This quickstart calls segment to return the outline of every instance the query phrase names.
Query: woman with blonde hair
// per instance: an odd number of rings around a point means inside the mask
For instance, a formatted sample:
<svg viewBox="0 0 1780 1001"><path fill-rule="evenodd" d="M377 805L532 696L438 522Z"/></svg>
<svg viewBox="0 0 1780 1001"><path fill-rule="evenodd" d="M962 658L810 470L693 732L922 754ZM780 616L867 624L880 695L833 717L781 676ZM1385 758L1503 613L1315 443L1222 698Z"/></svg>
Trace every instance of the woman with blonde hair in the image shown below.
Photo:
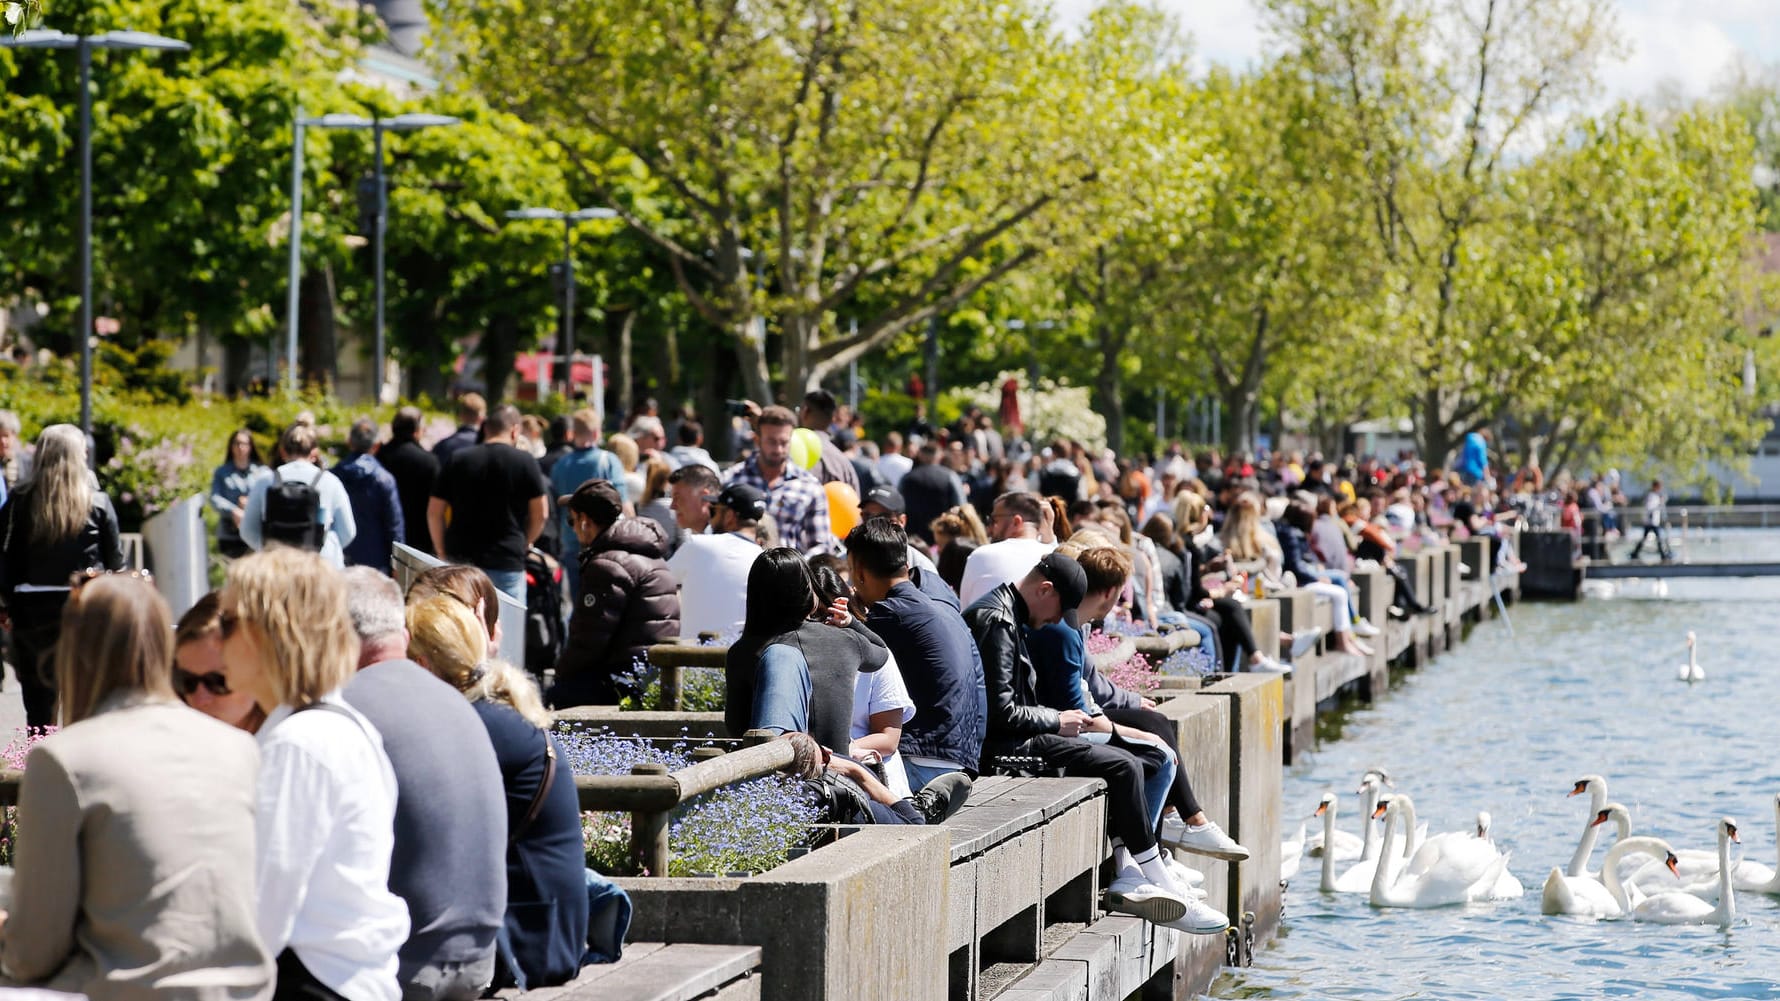
<svg viewBox="0 0 1780 1001"><path fill-rule="evenodd" d="M628 434L614 433L608 437L605 448L617 456L624 471L625 487L625 497L631 498L641 497L647 484L644 475L640 470L641 460L641 449L636 440Z"/></svg>
<svg viewBox="0 0 1780 1001"><path fill-rule="evenodd" d="M434 595L408 604L409 657L466 695L485 726L499 762L508 805L507 910L497 949L496 988L513 985L529 990L566 983L576 977L588 938L589 896L578 799L563 751L550 731L552 723L535 683L521 670L489 657L488 637L481 621L463 601L452 595Z"/></svg>
<svg viewBox="0 0 1780 1001"><path fill-rule="evenodd" d="M252 737L179 705L169 682L174 648L168 607L145 575L98 575L76 580L61 616L55 668L62 697L62 729L32 746L21 785L11 914L1 916L0 967L11 981L106 1001L150 997L197 1001L247 1001L271 995L274 968L255 925L255 776L259 759Z"/></svg>
<svg viewBox="0 0 1780 1001"><path fill-rule="evenodd" d="M987 545L989 541L987 530L975 508L967 504L953 507L932 520L928 526L935 540L935 551L943 550L951 541L964 538L978 546Z"/></svg>
<svg viewBox="0 0 1780 1001"><path fill-rule="evenodd" d="M668 551L670 555L676 547L680 530L669 500L669 478L673 471L666 460L653 455L642 464L644 476L644 488L640 496L641 500L635 506L636 516L651 518L660 525L668 542Z"/></svg>
<svg viewBox="0 0 1780 1001"><path fill-rule="evenodd" d="M359 642L351 621L345 581L317 554L279 546L233 562L219 600L226 678L231 689L252 693L267 717L257 736L261 757L257 810L258 926L267 949L277 956L277 998L349 998L353 1001L398 1001L398 951L409 935L408 905L388 888L396 805L396 779L378 730L338 694L357 669Z"/></svg>
<svg viewBox="0 0 1780 1001"><path fill-rule="evenodd" d="M185 704L198 711L251 734L257 732L266 717L251 693L229 689L223 661L219 592L210 592L202 597L178 621L174 634L173 690Z"/></svg>
<svg viewBox="0 0 1780 1001"><path fill-rule="evenodd" d="M55 725L57 692L53 674L54 652L71 575L87 569L123 570L125 563L117 517L109 498L98 489L89 468L86 436L74 425L56 424L40 432L31 478L10 494L0 512L0 599L4 604L0 630L12 630L12 660L22 693L28 729L39 730Z"/></svg>

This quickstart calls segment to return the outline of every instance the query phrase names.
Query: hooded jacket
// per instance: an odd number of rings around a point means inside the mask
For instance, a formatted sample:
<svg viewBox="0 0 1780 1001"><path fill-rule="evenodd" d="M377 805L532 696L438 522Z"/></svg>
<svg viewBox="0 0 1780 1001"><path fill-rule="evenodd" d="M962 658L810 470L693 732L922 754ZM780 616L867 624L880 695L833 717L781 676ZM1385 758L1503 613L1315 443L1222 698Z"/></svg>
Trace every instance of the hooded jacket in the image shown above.
<svg viewBox="0 0 1780 1001"><path fill-rule="evenodd" d="M566 682L591 683L601 689L638 670L634 665L651 646L678 638L680 615L678 589L664 558L668 546L662 528L651 519L624 517L615 522L579 553L583 596L573 611L567 641L556 667L559 687Z"/></svg>

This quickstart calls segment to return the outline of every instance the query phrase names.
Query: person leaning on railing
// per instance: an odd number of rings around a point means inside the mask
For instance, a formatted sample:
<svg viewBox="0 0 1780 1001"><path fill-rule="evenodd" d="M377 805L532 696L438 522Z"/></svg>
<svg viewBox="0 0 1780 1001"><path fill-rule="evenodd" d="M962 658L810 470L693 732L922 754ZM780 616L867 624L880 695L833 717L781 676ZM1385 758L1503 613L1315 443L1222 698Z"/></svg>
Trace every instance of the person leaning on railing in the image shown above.
<svg viewBox="0 0 1780 1001"><path fill-rule="evenodd" d="M150 997L212 1001L265 998L272 991L273 965L256 927L254 849L257 752L251 736L178 704L170 683L174 643L168 607L150 582L139 576L101 575L75 583L62 613L56 667L62 699L62 729L31 748L21 789L12 912L0 924L0 986L34 985L104 1001Z"/></svg>

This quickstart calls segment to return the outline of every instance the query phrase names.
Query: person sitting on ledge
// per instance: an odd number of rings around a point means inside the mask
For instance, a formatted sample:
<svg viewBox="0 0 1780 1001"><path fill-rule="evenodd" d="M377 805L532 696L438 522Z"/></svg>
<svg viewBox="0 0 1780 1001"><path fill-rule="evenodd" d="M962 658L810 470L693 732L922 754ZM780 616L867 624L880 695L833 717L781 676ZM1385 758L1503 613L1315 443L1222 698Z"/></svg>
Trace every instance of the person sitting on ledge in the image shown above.
<svg viewBox="0 0 1780 1001"><path fill-rule="evenodd" d="M811 786L824 811L823 822L850 824L929 825L942 823L964 805L973 784L969 777L959 772L946 773L911 797L900 797L861 764L821 746L810 734L793 731L779 737L792 743L794 758L787 772Z"/></svg>

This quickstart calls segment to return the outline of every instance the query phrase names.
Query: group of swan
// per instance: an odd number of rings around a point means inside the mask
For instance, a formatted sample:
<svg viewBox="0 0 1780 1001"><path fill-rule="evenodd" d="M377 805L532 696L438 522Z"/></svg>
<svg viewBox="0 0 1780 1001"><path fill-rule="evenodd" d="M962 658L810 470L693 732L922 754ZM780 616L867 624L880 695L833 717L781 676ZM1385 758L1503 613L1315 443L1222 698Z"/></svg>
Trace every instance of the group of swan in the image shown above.
<svg viewBox="0 0 1780 1001"><path fill-rule="evenodd" d="M1418 825L1413 800L1403 793L1393 793L1385 800L1382 790L1390 781L1382 772L1372 771L1364 777L1361 788L1365 834L1362 838L1336 830L1339 796L1325 793L1316 812L1323 822L1322 836L1313 853L1321 855L1321 889L1325 892L1365 892L1375 907L1429 908L1474 901L1506 899L1523 895L1524 888L1507 869L1508 858L1489 839L1489 815L1480 813L1474 830L1427 835L1426 824ZM1336 863L1358 848L1346 871L1337 876ZM1382 813L1385 822L1382 837L1371 822ZM1403 832L1399 849L1399 824Z"/></svg>
<svg viewBox="0 0 1780 1001"><path fill-rule="evenodd" d="M1567 870L1552 869L1542 890L1542 913L1606 918L1619 917L1660 924L1731 924L1735 918L1735 891L1780 895L1780 876L1774 868L1750 861L1731 861L1729 844L1740 841L1735 821L1725 817L1716 822L1717 850L1674 850L1663 838L1631 836L1630 813L1620 804L1608 802L1606 780L1593 774L1578 782L1570 795L1590 793L1590 817ZM1601 826L1611 820L1616 826L1616 839L1599 872L1590 873L1586 868ZM1634 867L1626 864L1629 858L1647 856L1651 859ZM1775 796L1776 826L1780 830L1780 797Z"/></svg>

